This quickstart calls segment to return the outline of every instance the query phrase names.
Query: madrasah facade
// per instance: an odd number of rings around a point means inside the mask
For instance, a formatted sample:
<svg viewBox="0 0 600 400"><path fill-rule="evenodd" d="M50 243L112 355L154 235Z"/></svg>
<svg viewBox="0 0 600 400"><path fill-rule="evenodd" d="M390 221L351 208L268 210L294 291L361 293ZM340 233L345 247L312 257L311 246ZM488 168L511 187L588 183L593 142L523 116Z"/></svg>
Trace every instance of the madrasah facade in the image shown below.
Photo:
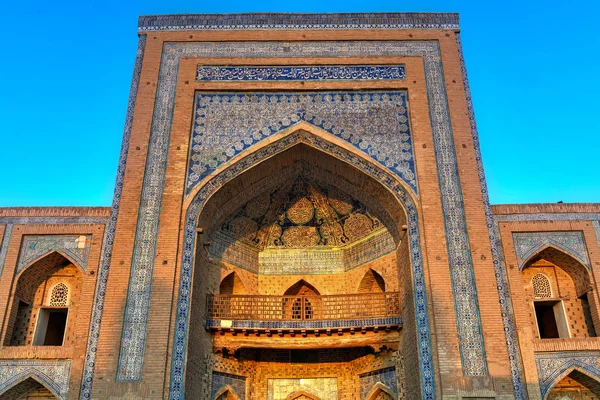
<svg viewBox="0 0 600 400"><path fill-rule="evenodd" d="M600 204L490 205L456 13L359 13L355 14L262 14L141 16L139 37L112 207L0 208L0 397L8 399L232 399L247 400L532 399L599 399L600 391L600 300L595 274L600 272Z"/></svg>

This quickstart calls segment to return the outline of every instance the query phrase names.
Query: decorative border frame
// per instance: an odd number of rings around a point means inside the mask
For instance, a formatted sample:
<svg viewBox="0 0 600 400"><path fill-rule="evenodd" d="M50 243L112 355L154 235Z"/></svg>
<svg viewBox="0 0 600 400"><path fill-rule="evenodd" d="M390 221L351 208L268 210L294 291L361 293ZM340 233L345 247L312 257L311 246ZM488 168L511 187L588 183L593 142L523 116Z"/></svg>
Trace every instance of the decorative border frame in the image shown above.
<svg viewBox="0 0 600 400"><path fill-rule="evenodd" d="M396 197L407 213L409 240L413 281L414 297L421 382L422 399L432 400L436 398L434 371L431 348L431 339L424 270L422 259L417 209L411 196L400 180L386 171L364 160L360 157L330 142L304 131L298 130L279 140L257 150L226 169L207 182L195 195L186 213L181 272L179 285L172 359L169 399L184 399L185 373L189 327L189 312L191 308L191 294L193 282L193 270L195 258L195 237L199 215L206 201L226 183L267 158L286 150L298 144L303 143L343 161L357 168L389 189Z"/></svg>
<svg viewBox="0 0 600 400"><path fill-rule="evenodd" d="M540 390L542 399L546 399L549 391L553 386L574 370L578 370L586 374L600 382L600 353L596 352L560 352L556 353L543 353L535 355L535 361L540 383Z"/></svg>
<svg viewBox="0 0 600 400"><path fill-rule="evenodd" d="M478 172L491 249L493 263L496 279L500 306L505 335L514 394L516 400L528 400L528 395L524 378L524 370L519 347L518 338L507 273L505 264L500 232L499 228L491 207L482 159L478 132L471 95L461 41L458 31L455 35L459 56L465 93Z"/></svg>
<svg viewBox="0 0 600 400"><path fill-rule="evenodd" d="M32 378L38 381L49 389L62 400L66 400L69 387L69 383L71 360L44 361L32 360L0 360L0 376L5 379L0 383L0 397L7 390L26 379Z"/></svg>
<svg viewBox="0 0 600 400"><path fill-rule="evenodd" d="M91 248L91 235L34 235L27 235L23 236L16 269L15 270L15 275L19 273L34 262L47 255L55 251L58 251L71 260L85 272L87 268L89 255ZM82 236L86 238L85 248L69 247L69 244L76 243L76 240ZM37 246L32 249L29 246ZM37 247L39 243L42 247Z"/></svg>
<svg viewBox="0 0 600 400"><path fill-rule="evenodd" d="M459 29L459 13L314 13L250 13L246 14L193 14L140 16L138 22L139 32L156 31L211 30L297 30L316 29L320 30L355 29Z"/></svg>
<svg viewBox="0 0 600 400"><path fill-rule="evenodd" d="M578 231L543 231L539 232L513 232L513 242L516 256L518 257L519 270L522 270L526 262L537 253L550 246L557 248L569 255L590 270L591 268L587 251L587 247L582 232ZM570 239L576 241L575 245L571 246L565 242ZM532 244L531 240L535 240ZM525 245L522 241L526 241Z"/></svg>
<svg viewBox="0 0 600 400"><path fill-rule="evenodd" d="M4 268L5 260L10 242L14 225L24 225L29 224L33 225L38 224L99 224L106 225L110 218L102 217L0 217L0 224L5 226L5 230L0 245L0 278Z"/></svg>
<svg viewBox="0 0 600 400"><path fill-rule="evenodd" d="M438 41L370 42L368 47L361 41L339 42L300 42L286 45L280 42L212 42L164 43L153 118L133 256L127 305L119 361L118 380L123 381L140 381L142 371L149 310L151 286L162 196L173 112L179 62L181 58L226 57L235 54L249 58L305 57L334 56L342 54L346 56L421 56L423 60L430 108L430 113L444 218L451 276L455 301L456 319L464 374L471 376L487 376L487 366L472 263L453 139Z"/></svg>
<svg viewBox="0 0 600 400"><path fill-rule="evenodd" d="M339 65L285 66L212 66L198 65L196 72L196 82L215 81L286 81L290 82L307 81L361 81L384 80L406 80L405 67L402 63L398 65Z"/></svg>
<svg viewBox="0 0 600 400"><path fill-rule="evenodd" d="M89 331L87 348L80 394L81 399L91 399L91 394L96 356L104 303L116 228L122 191L134 113L139 84L146 41L146 34L141 34L139 38L128 102L123 136L119 159L114 193L110 216L105 231L102 247L102 252L99 265L96 289Z"/></svg>

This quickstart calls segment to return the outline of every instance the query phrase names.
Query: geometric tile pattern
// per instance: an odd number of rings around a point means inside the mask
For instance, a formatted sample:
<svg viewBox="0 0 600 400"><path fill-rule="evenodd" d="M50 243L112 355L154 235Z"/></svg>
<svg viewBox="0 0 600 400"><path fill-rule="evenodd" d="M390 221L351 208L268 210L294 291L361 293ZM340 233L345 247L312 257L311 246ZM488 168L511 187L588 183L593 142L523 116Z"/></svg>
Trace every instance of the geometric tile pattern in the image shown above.
<svg viewBox="0 0 600 400"><path fill-rule="evenodd" d="M513 238L516 255L519 260L519 269L522 269L524 265L532 256L548 246L552 246L564 251L575 258L589 269L590 267L586 246L582 232L533 232L531 233L513 233Z"/></svg>
<svg viewBox="0 0 600 400"><path fill-rule="evenodd" d="M402 183L386 170L377 167L351 152L328 141L299 129L241 159L234 165L228 167L214 177L196 193L187 211L184 223L183 257L181 263L181 272L179 285L171 370L169 399L184 399L184 384L191 305L192 271L195 254L195 238L199 214L208 198L226 183L266 159L282 152L298 144L303 143L353 166L387 187L404 207L407 215L408 235L408 242L411 253L411 260L417 340L419 356L422 398L428 400L436 399L435 387L428 308L426 293L417 210L413 200Z"/></svg>
<svg viewBox="0 0 600 400"><path fill-rule="evenodd" d="M246 388L246 377L234 375L229 374L215 371L212 372L211 389L211 395L210 399L215 399L218 392L224 387L228 385L230 386L240 400L245 400Z"/></svg>
<svg viewBox="0 0 600 400"><path fill-rule="evenodd" d="M111 260L113 246L122 191L133 120L134 111L139 85L146 40L146 35L142 33L139 37L137 52L134 65L126 113L124 129L117 170L115 187L109 220L105 229L100 260L93 308L92 313L81 389L80 394L81 399L91 399L91 394L99 334Z"/></svg>
<svg viewBox="0 0 600 400"><path fill-rule="evenodd" d="M398 392L396 372L395 367L384 369L370 372L359 375L360 385L360 399L365 400L372 389L377 383L381 383L391 390L398 397Z"/></svg>
<svg viewBox="0 0 600 400"><path fill-rule="evenodd" d="M548 391L558 382L575 369L588 374L595 380L600 381L600 352L558 352L556 353L543 353L535 355L541 394L542 398L544 399Z"/></svg>
<svg viewBox="0 0 600 400"><path fill-rule="evenodd" d="M287 66L283 67L271 66L242 67L234 66L197 66L196 80L200 82L205 81L321 81L325 80L336 81L357 81L380 80L402 80L406 78L404 65L368 66L352 66Z"/></svg>
<svg viewBox="0 0 600 400"><path fill-rule="evenodd" d="M413 190L417 191L412 141L410 131L406 91L382 92L355 92L336 91L332 92L265 92L197 93L195 101L196 110L190 148L190 161L186 187L186 195L203 179L211 174L223 164L244 150L276 133L305 121L322 129L348 142L403 179Z"/></svg>
<svg viewBox="0 0 600 400"><path fill-rule="evenodd" d="M0 277L2 274L6 257L8 250L9 245L12 232L13 224L6 224L2 238L0 241Z"/></svg>
<svg viewBox="0 0 600 400"><path fill-rule="evenodd" d="M321 399L333 400L337 400L338 398L337 378L309 378L269 379L267 380L268 394L267 400L285 400L289 396L300 391L303 391L316 396Z"/></svg>
<svg viewBox="0 0 600 400"><path fill-rule="evenodd" d="M63 400L67 398L68 386L71 360L49 361L23 360L2 360L0 363L0 396L12 387L25 379L32 378L40 382L56 396Z"/></svg>
<svg viewBox="0 0 600 400"><path fill-rule="evenodd" d="M482 196L492 255L492 260L496 278L497 288L509 359L511 377L515 400L527 400L528 396L525 384L523 366L521 358L515 321L508 281L507 271L505 266L500 233L498 225L492 212L482 159L479 138L471 94L460 36L458 31L455 35L461 68L464 89L466 97L467 107L475 153L475 157Z"/></svg>
<svg viewBox="0 0 600 400"><path fill-rule="evenodd" d="M139 31L143 32L152 31L200 30L235 30L239 29L250 30L311 29L459 29L459 16L455 13L315 13L253 13L251 14L202 14L141 16L138 23Z"/></svg>
<svg viewBox="0 0 600 400"><path fill-rule="evenodd" d="M71 235L27 235L23 237L18 262L15 272L17 274L34 261L44 255L54 251L58 251L64 253L68 258L79 266L85 271L87 267L88 258L90 252L91 236Z"/></svg>
<svg viewBox="0 0 600 400"><path fill-rule="evenodd" d="M486 375L487 371L472 263L461 196L461 191L439 48L439 44L435 41L379 42L375 41L366 46L361 42L325 42L223 42L211 43L197 42L164 44L144 178L129 289L118 377L123 380L139 380L141 375L149 309L149 303L162 195L163 190L179 63L181 58L217 58L228 57L233 54L248 58L305 57L368 56L422 56L425 73L438 174L439 178L450 267L453 286L463 372L467 375ZM425 367L422 378L428 382L422 386L430 393L424 393L423 397L431 398L433 385L429 370ZM430 351L423 346L420 351ZM180 341L176 334L175 342Z"/></svg>

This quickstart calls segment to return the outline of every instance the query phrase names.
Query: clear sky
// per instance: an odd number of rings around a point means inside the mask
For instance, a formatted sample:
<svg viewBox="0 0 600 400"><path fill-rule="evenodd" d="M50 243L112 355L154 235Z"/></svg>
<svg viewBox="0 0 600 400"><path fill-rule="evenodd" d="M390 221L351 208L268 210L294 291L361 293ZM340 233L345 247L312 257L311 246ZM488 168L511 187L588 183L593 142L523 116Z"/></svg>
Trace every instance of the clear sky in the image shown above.
<svg viewBox="0 0 600 400"><path fill-rule="evenodd" d="M580 1L432 1L339 0L267 1L182 1L178 0L30 1L3 2L0 34L3 39L0 65L0 206L107 205L111 203L132 69L137 45L137 15L187 13L277 12L316 12L451 11L460 13L463 43L492 203L569 202L600 202L600 68L599 1Z"/></svg>

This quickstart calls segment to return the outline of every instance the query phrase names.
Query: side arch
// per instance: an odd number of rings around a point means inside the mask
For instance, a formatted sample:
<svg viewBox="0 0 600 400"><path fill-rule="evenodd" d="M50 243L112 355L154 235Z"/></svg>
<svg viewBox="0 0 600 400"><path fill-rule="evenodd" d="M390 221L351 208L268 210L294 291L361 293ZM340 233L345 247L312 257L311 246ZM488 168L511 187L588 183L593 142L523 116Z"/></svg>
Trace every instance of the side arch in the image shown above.
<svg viewBox="0 0 600 400"><path fill-rule="evenodd" d="M565 378L575 372L577 372L591 379L598 384L598 388L594 389L587 387L598 396L600 396L600 376L597 372L591 371L588 365L578 360L570 360L561 366L559 370L554 373L555 378L548 382L542 383L540 388L542 397L542 400L546 400L551 392L552 388Z"/></svg>
<svg viewBox="0 0 600 400"><path fill-rule="evenodd" d="M299 390L286 397L285 400L291 400L302 399L302 400L306 399L313 400L321 400L321 398L320 398L315 395L304 390Z"/></svg>
<svg viewBox="0 0 600 400"><path fill-rule="evenodd" d="M83 273L85 273L85 269L81 266L82 265L74 260L74 259L64 252L58 249L54 249L47 252L30 262L25 266L18 270L15 274L15 278L17 279L25 272L31 267L38 262L51 255L55 253L60 255L63 257L79 269Z"/></svg>
<svg viewBox="0 0 600 400"><path fill-rule="evenodd" d="M212 400L216 400L221 398L220 397L226 394L227 394L227 398L226 396L225 399L230 400L241 400L239 396L235 391L230 385L225 385L215 393L215 394L212 398Z"/></svg>
<svg viewBox="0 0 600 400"><path fill-rule="evenodd" d="M26 372L22 372L12 376L5 382L0 385L0 397L3 397L8 394L11 390L16 388L19 385L30 379L35 381L48 390L58 399L66 399L66 391L60 387L50 378L44 374L37 371L28 371Z"/></svg>
<svg viewBox="0 0 600 400"><path fill-rule="evenodd" d="M396 399L396 396L392 390L387 386L380 382L377 382L371 389L368 393L365 400L376 400L378 396L379 396L383 393L387 394L392 399Z"/></svg>
<svg viewBox="0 0 600 400"><path fill-rule="evenodd" d="M417 360L420 372L418 385L424 399L436 399L436 394L431 335L421 241L418 209L414 198L403 182L389 172L352 151L315 134L302 130L297 130L250 153L235 163L220 171L200 187L189 204L184 219L182 244L183 252L181 259L177 309L171 365L170 398L180 398L184 397L185 375L185 367L187 355L193 274L195 258L196 236L200 214L209 199L230 181L266 160L297 145L303 145L333 158L353 168L381 186L386 196L393 197L395 207L400 207L405 214L408 227L407 245L410 262L412 282L412 301L414 309Z"/></svg>
<svg viewBox="0 0 600 400"><path fill-rule="evenodd" d="M519 266L519 270L523 270L532 260L541 254L548 249L552 249L559 252L564 254L572 258L583 266L589 270L588 264L572 251L564 246L560 243L554 240L550 239L549 240L529 250L528 250Z"/></svg>

